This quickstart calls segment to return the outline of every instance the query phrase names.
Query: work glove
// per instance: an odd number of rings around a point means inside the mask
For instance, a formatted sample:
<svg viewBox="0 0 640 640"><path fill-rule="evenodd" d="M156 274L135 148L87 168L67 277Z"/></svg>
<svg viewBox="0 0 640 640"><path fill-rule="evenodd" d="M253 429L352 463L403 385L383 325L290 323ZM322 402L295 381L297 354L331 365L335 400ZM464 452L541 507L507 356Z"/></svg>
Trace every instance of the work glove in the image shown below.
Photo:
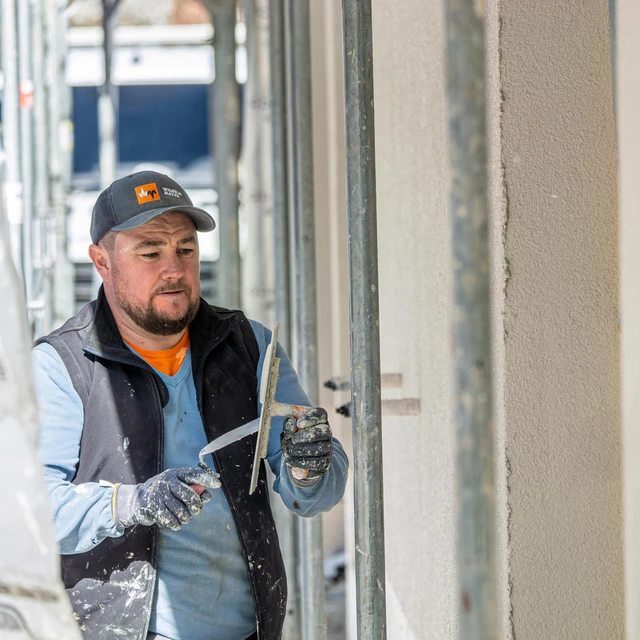
<svg viewBox="0 0 640 640"><path fill-rule="evenodd" d="M333 449L333 438L326 411L321 408L314 408L307 412L301 417L297 419L292 414L284 419L283 431L280 438L281 448L288 472L294 484L302 487L314 485L324 474L331 465ZM299 472L300 469L309 471L304 478Z"/></svg>
<svg viewBox="0 0 640 640"><path fill-rule="evenodd" d="M198 468L169 469L138 485L115 485L114 490L114 520L119 527L128 527L137 524L148 526L155 525L175 530L181 529L182 525L190 521L192 516L200 513L204 504L211 499L211 494L205 489L199 494L188 485L198 485L212 489L220 488L219 475L210 469Z"/></svg>

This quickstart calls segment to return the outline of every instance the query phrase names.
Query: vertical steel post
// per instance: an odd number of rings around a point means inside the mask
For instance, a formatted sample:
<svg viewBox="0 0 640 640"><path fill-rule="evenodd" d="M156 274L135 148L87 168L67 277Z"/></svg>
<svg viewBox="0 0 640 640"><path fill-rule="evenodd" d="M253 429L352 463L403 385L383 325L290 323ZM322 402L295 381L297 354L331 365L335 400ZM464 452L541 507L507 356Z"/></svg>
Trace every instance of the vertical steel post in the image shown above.
<svg viewBox="0 0 640 640"><path fill-rule="evenodd" d="M484 43L482 3L472 0L446 0L446 51L448 134L450 173L449 209L453 233L454 304L453 315L455 371L458 508L458 556L460 640L491 640L497 638L497 608L495 558L495 512L490 335L490 302L486 184L487 180L485 113Z"/></svg>
<svg viewBox="0 0 640 640"><path fill-rule="evenodd" d="M69 17L66 9L68 4L67 0L58 0L57 37L57 43L60 48L59 55L59 62L55 76L58 80L61 96L60 102L61 122L58 132L58 138L61 150L60 160L62 164L62 183L65 196L70 191L73 173L74 128L73 121L73 91L66 81L66 61L69 49L68 40ZM69 314L65 314L65 319ZM67 203L65 198L65 207Z"/></svg>
<svg viewBox="0 0 640 640"><path fill-rule="evenodd" d="M37 309L34 309L35 331L36 338L52 330L52 284L51 279L53 262L50 250L49 233L52 229L50 220L48 147L49 143L47 108L45 88L45 35L43 13L43 0L31 0L33 73L34 89L34 137L33 141L35 198L34 207L34 264L36 289L34 294L37 302Z"/></svg>
<svg viewBox="0 0 640 640"><path fill-rule="evenodd" d="M270 43L272 163L274 243L274 263L275 317L280 323L279 340L287 353L291 353L291 300L288 184L286 100L285 84L284 17L284 0L270 0ZM297 516L289 511L281 502L275 501L273 505L287 575L288 593L287 617L283 631L283 640L302 640L299 581Z"/></svg>
<svg viewBox="0 0 640 640"><path fill-rule="evenodd" d="M316 288L314 187L313 164L310 35L309 0L286 0L287 91L290 137L289 142L290 174L289 179L293 233L295 316L294 325L295 347L295 364L303 387L307 392L312 404L318 403L319 393L317 343L317 311ZM321 515L310 519L299 519L299 545L301 584L303 637L307 640L323 640L326 636L326 623L322 527Z"/></svg>
<svg viewBox="0 0 640 640"><path fill-rule="evenodd" d="M25 0L17 2L18 10L18 44L19 66L20 116L20 160L22 183L22 196L24 216L23 225L23 270L30 326L33 331L34 276L33 259L33 220L34 216L33 203L34 178L33 173L33 93L34 89L32 63L32 40L30 6L30 2Z"/></svg>
<svg viewBox="0 0 640 640"><path fill-rule="evenodd" d="M241 281L242 285L241 299L243 311L250 317L272 327L274 320L272 239L273 227L272 217L273 211L270 173L271 157L271 121L269 47L269 0L243 0L245 28L248 74L245 90L242 145L243 165L245 169L242 174L243 216L247 231L247 241L242 263Z"/></svg>
<svg viewBox="0 0 640 640"><path fill-rule="evenodd" d="M117 7L119 0L102 0L103 13L102 18L103 46L103 71L104 77L102 85L98 88L98 116L100 187L103 191L116 179L118 158L117 143L117 101L112 80L112 64L114 45L114 32L117 19ZM98 272L95 268L92 272L92 297L96 297L102 281Z"/></svg>
<svg viewBox="0 0 640 640"><path fill-rule="evenodd" d="M34 146L35 184L35 205L34 209L39 219L46 218L48 211L48 164L47 160L48 144L48 127L45 88L45 70L44 29L42 0L31 0L33 73L34 91L34 140L37 141Z"/></svg>
<svg viewBox="0 0 640 640"><path fill-rule="evenodd" d="M66 23L65 12L66 0L53 0L45 3L45 19L47 39L47 100L49 127L49 153L48 158L50 185L49 190L51 202L52 220L55 226L52 242L53 268L53 288L54 292L52 325L59 326L73 313L73 282L67 248L67 235L65 191L65 157L67 150L62 136L69 133L64 120L67 87L65 79L65 51Z"/></svg>
<svg viewBox="0 0 640 640"><path fill-rule="evenodd" d="M99 157L101 184L102 190L107 187L116 179L117 163L117 119L116 102L112 80L112 62L114 43L114 30L117 16L116 11L118 0L102 0L103 10L102 25L103 29L104 83L99 87L98 100L99 146Z"/></svg>
<svg viewBox="0 0 640 640"><path fill-rule="evenodd" d="M212 14L214 30L215 74L213 90L213 116L212 121L214 149L214 161L218 199L218 222L220 241L220 255L218 263L219 303L230 308L240 308L241 265L240 258L238 209L239 204L238 161L240 141L240 108L239 87L236 76L236 41L235 37L236 15L236 4L234 0L223 0L207 4Z"/></svg>
<svg viewBox="0 0 640 640"><path fill-rule="evenodd" d="M386 639L385 570L380 377L380 360L375 145L371 0L343 0L343 28L344 50L347 200L350 275L351 375L353 425L357 623L358 637L363 640Z"/></svg>
<svg viewBox="0 0 640 640"><path fill-rule="evenodd" d="M23 236L22 229L24 218L21 194L20 159L20 113L18 83L18 53L16 0L2 0L1 42L2 60L2 68L4 79L2 113L2 134L5 156L4 177L6 189L7 211L12 259L17 271L23 275Z"/></svg>
<svg viewBox="0 0 640 640"><path fill-rule="evenodd" d="M274 222L275 272L275 295L276 317L280 323L280 341L289 353L291 346L290 336L291 314L290 259L289 226L287 140L287 123L285 79L284 22L284 0L270 0L270 44L272 119L272 152L273 156L272 169Z"/></svg>

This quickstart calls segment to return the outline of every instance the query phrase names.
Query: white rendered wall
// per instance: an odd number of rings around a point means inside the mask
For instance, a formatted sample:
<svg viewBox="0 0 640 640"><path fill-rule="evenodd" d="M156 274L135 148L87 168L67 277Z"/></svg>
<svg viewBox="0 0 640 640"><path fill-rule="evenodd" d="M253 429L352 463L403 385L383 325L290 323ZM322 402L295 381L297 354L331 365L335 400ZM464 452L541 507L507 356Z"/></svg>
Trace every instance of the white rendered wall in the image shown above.
<svg viewBox="0 0 640 640"><path fill-rule="evenodd" d="M420 416L383 416L386 544L389 638L400 640L411 632L415 638L452 638L456 636L454 533L454 479L450 337L451 300L450 229L446 204L446 183L444 106L444 27L441 1L408 0L403 3L373 0L373 27L380 298L381 308L381 356L383 373L402 373L404 384L400 390L383 390L383 397L411 397L421 399Z"/></svg>

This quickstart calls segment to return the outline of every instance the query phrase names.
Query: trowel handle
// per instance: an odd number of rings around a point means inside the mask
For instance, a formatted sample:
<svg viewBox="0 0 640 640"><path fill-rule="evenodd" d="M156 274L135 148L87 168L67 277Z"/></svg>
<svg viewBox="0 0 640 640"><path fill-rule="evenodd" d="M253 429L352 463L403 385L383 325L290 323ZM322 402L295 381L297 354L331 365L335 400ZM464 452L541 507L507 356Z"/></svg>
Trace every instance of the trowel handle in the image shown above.
<svg viewBox="0 0 640 640"><path fill-rule="evenodd" d="M292 415L297 419L301 418L306 413L312 409L312 407L282 403L274 400L268 407L268 412L271 417L280 416L285 417Z"/></svg>
<svg viewBox="0 0 640 640"><path fill-rule="evenodd" d="M303 415L313 408L305 406L297 405L290 405L291 411L290 415L295 415L296 419L300 419Z"/></svg>

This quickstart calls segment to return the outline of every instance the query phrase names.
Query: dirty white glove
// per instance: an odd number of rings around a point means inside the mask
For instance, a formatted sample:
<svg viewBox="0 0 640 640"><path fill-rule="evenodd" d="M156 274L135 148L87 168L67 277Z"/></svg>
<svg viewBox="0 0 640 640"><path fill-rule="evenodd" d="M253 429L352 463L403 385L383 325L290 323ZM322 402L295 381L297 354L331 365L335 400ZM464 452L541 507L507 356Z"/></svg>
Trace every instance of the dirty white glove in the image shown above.
<svg viewBox="0 0 640 640"><path fill-rule="evenodd" d="M326 411L321 408L313 408L298 419L292 415L285 418L281 438L281 448L288 472L294 484L304 487L313 485L321 478L331 465L333 450L333 441L331 428L328 423L328 417ZM296 469L308 470L306 476L302 479Z"/></svg>
<svg viewBox="0 0 640 640"><path fill-rule="evenodd" d="M198 468L169 469L138 485L127 485L119 484L114 487L114 519L119 527L128 527L137 524L148 526L154 525L178 530L194 516L200 513L204 504L211 499L211 494L205 489L199 494L189 485L198 485L212 489L220 487L219 475L212 471Z"/></svg>

